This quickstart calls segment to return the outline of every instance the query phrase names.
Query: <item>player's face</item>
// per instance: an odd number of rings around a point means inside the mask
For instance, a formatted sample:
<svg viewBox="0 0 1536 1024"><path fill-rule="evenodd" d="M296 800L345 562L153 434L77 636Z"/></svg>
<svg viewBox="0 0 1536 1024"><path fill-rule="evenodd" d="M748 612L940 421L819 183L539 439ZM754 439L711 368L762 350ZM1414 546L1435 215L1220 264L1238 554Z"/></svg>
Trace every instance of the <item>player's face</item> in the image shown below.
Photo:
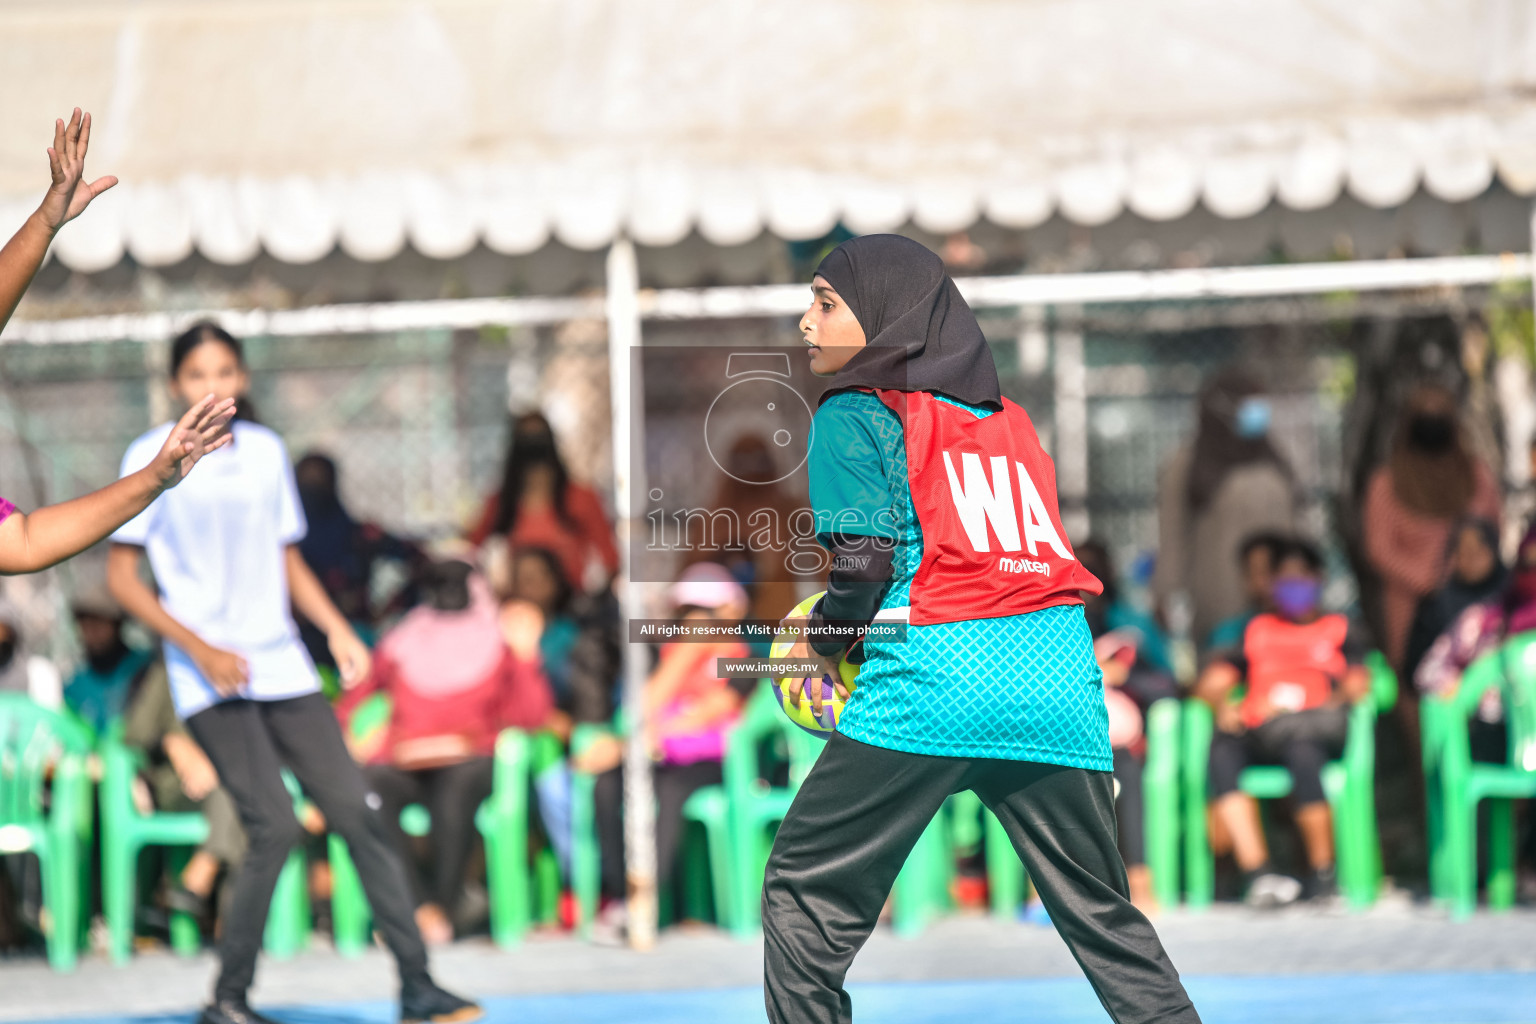
<svg viewBox="0 0 1536 1024"><path fill-rule="evenodd" d="M214 341L206 341L191 350L183 360L172 382L172 392L184 402L191 404L212 393L219 402L229 398L237 398L245 393L248 383L246 371L233 351L227 345Z"/></svg>
<svg viewBox="0 0 1536 1024"><path fill-rule="evenodd" d="M850 308L824 278L818 275L813 280L813 302L799 324L805 342L809 349L811 371L818 375L831 375L841 368L866 342L864 331Z"/></svg>

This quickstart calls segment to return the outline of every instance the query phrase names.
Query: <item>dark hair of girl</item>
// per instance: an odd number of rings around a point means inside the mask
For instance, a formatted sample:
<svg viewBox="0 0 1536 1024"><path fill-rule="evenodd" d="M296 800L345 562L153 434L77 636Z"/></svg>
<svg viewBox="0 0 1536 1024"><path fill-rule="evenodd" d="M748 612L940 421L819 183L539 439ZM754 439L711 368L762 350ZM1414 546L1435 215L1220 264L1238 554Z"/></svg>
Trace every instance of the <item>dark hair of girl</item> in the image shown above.
<svg viewBox="0 0 1536 1024"><path fill-rule="evenodd" d="M196 349L206 343L218 343L226 347L243 369L246 365L242 343L222 327L210 321L203 321L193 325L172 341L170 357L170 376L175 378L188 356ZM253 404L247 396L241 395L236 398L236 418L255 423L259 421Z"/></svg>
<svg viewBox="0 0 1536 1024"><path fill-rule="evenodd" d="M566 579L564 567L556 554L547 548L539 546L517 547L513 554L513 564L522 559L529 558L540 562L553 581L556 590L551 610L555 615L564 614L570 607L575 597L575 591L571 583Z"/></svg>
<svg viewBox="0 0 1536 1024"><path fill-rule="evenodd" d="M529 413L512 418L494 528L496 533L508 533L515 523L530 471L539 466L548 466L553 472L553 498L556 515L569 524L570 518L566 505L566 492L569 480L568 472L556 448L552 430L546 418L541 413Z"/></svg>

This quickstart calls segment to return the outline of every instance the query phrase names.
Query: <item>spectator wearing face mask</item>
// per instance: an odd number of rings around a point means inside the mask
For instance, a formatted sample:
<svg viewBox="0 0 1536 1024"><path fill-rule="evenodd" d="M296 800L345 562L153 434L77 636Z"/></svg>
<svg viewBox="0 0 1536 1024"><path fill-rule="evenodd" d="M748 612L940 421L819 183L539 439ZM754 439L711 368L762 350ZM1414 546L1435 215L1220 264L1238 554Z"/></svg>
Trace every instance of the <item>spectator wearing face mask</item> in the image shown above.
<svg viewBox="0 0 1536 1024"><path fill-rule="evenodd" d="M1266 532L1251 536L1243 542L1239 558L1247 601L1244 607L1220 622L1213 628L1207 641L1207 649L1215 651L1238 646L1249 623L1258 614L1269 609L1277 554L1282 551L1288 539L1281 534Z"/></svg>
<svg viewBox="0 0 1536 1024"><path fill-rule="evenodd" d="M1216 625L1246 604L1245 583L1238 559L1245 539L1262 532L1294 533L1297 523L1297 495L1294 474L1270 439L1271 407L1259 382L1239 366L1218 371L1206 384L1200 396L1198 425L1192 442L1175 454L1163 468L1158 487L1159 551L1152 587L1157 606L1166 612L1176 594L1187 594L1192 607L1191 635L1202 643Z"/></svg>
<svg viewBox="0 0 1536 1024"><path fill-rule="evenodd" d="M599 567L604 584L611 581L620 564L614 534L596 491L571 479L559 453L550 424L541 413L529 413L514 418L500 489L488 498L479 521L468 537L478 547L494 536L504 536L512 551L533 547L547 549L556 555L567 584L578 592L596 588L587 587L589 565Z"/></svg>
<svg viewBox="0 0 1536 1024"><path fill-rule="evenodd" d="M1217 654L1196 683L1196 696L1211 705L1218 725L1210 748L1209 791L1214 817L1213 846L1229 845L1246 882L1246 901L1255 906L1281 906L1302 897L1327 898L1337 893L1332 819L1321 781L1323 765L1341 755L1348 731L1348 707L1369 692L1370 678L1362 663L1369 646L1363 634L1344 615L1322 611L1323 560L1317 549L1302 541L1291 541L1277 555L1271 611L1256 615L1245 630L1241 647ZM1305 883L1277 871L1270 861L1256 801L1237 787L1242 770L1252 764L1281 764L1293 776L1292 803L1307 862ZM1246 684L1246 693L1235 701L1235 691Z"/></svg>
<svg viewBox="0 0 1536 1024"><path fill-rule="evenodd" d="M1362 532L1366 558L1381 578L1382 649L1395 669L1403 670L1409 631L1419 601L1443 582L1444 564L1439 554L1445 551L1456 522L1472 515L1498 524L1501 510L1498 486L1490 470L1471 451L1458 417L1456 396L1442 386L1425 383L1411 392L1400 415L1390 455L1369 479L1363 509Z"/></svg>
<svg viewBox="0 0 1536 1024"><path fill-rule="evenodd" d="M424 557L416 546L392 535L374 523L356 520L341 500L337 464L324 452L310 451L295 464L295 479L308 531L297 547L332 601L365 640L372 642L377 625L392 609L375 607L372 582L381 563L393 561L408 566L413 580L423 567ZM323 632L301 617L299 633L314 663L334 671L336 665ZM398 597L406 607L414 600L414 586L407 586Z"/></svg>

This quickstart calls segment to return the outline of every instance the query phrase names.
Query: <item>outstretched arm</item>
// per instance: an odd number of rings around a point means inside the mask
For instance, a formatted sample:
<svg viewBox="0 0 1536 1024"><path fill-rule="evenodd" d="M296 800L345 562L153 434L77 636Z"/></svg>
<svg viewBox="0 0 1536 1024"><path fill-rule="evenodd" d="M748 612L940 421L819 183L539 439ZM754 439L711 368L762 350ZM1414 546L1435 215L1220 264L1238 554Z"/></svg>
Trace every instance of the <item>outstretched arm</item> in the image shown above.
<svg viewBox="0 0 1536 1024"><path fill-rule="evenodd" d="M48 150L52 183L41 204L12 239L0 251L0 330L4 327L42 263L54 236L63 225L83 211L91 200L117 183L117 178L109 175L84 184L84 163L90 135L91 117L75 108L67 126L63 120L56 120L54 143Z"/></svg>
<svg viewBox="0 0 1536 1024"><path fill-rule="evenodd" d="M228 425L234 413L233 399L215 403L211 395L194 405L172 430L160 452L149 465L95 492L27 514L16 512L0 521L0 576L40 571L52 566L97 543L147 508L162 492L176 485L202 456L228 442Z"/></svg>

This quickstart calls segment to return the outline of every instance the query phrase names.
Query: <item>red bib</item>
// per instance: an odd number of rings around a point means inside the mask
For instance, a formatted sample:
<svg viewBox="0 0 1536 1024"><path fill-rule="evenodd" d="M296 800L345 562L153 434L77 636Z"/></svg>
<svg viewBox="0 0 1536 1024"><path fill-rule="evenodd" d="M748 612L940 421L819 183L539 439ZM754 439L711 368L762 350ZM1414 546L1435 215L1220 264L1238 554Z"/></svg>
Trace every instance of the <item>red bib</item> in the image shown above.
<svg viewBox="0 0 1536 1024"><path fill-rule="evenodd" d="M1103 585L1075 559L1059 516L1054 465L1042 449L1031 420L1023 408L1004 397L1002 410L982 417L926 392L876 391L877 396L901 419L904 429L910 489L923 537L922 559L911 586L909 622L920 625L1016 615L1058 605L1082 603L1078 592L1100 593Z"/></svg>
<svg viewBox="0 0 1536 1024"><path fill-rule="evenodd" d="M1342 679L1348 668L1343 648L1348 632L1348 619L1340 614L1324 615L1309 624L1293 623L1272 614L1261 614L1251 621L1244 634L1244 653L1248 663L1248 693L1242 705L1242 718L1251 729L1262 723L1271 703L1288 711L1299 711L1321 706L1331 697L1335 682Z"/></svg>

